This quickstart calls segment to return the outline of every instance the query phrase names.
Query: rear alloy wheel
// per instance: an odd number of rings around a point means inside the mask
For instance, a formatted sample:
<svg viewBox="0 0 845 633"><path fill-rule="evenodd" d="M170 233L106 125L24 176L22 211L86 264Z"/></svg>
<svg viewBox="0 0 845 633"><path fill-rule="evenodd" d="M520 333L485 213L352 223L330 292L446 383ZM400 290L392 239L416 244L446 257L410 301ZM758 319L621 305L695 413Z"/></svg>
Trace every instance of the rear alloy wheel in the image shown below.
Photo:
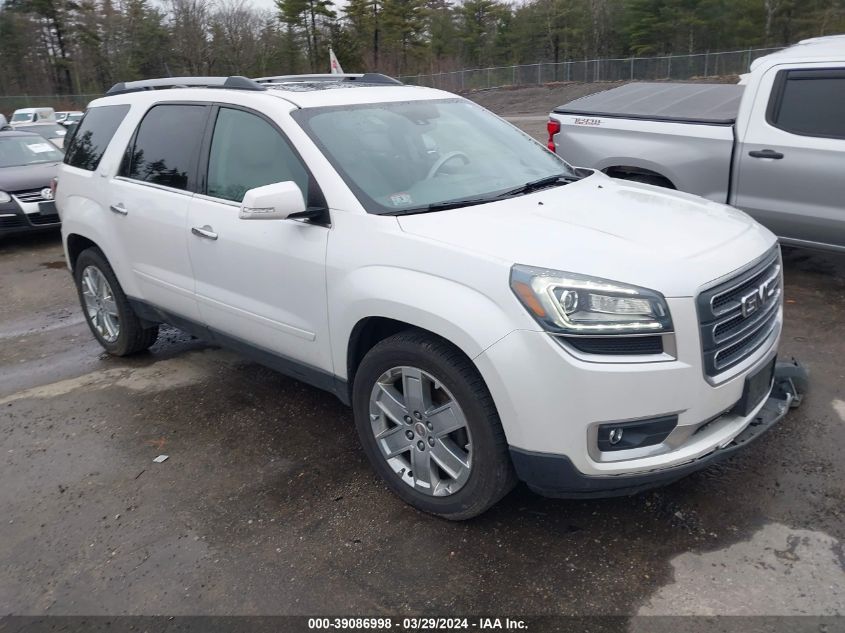
<svg viewBox="0 0 845 633"><path fill-rule="evenodd" d="M120 321L119 316L114 298L114 294L104 274L95 265L89 265L82 272L81 278L82 288L81 292L87 317L92 327L106 343L113 343L118 339L120 332Z"/></svg>
<svg viewBox="0 0 845 633"><path fill-rule="evenodd" d="M74 262L74 276L82 308L88 324L95 337L104 349L115 356L125 356L145 350L155 343L158 333L158 326L143 321L135 314L112 269L102 252L97 248L92 247L83 251Z"/></svg>
<svg viewBox="0 0 845 633"><path fill-rule="evenodd" d="M395 494L418 509L452 520L467 519L481 514L507 493L516 481L510 461L507 442L491 396L477 369L463 353L445 340L419 330L408 330L383 339L366 354L355 372L353 387L353 406L356 424L362 445L372 465Z"/></svg>

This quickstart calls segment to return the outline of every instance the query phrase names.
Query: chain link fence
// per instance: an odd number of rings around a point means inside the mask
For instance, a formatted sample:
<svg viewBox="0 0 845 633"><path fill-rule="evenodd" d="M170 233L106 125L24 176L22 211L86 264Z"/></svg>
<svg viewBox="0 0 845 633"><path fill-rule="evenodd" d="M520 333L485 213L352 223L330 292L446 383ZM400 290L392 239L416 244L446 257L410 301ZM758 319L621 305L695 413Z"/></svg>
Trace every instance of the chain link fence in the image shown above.
<svg viewBox="0 0 845 633"><path fill-rule="evenodd" d="M746 72L753 59L778 51L778 47L735 51L652 57L639 57L551 62L473 69L399 77L405 83L438 88L454 92L462 92L510 86L540 85L559 82L586 82L640 80L679 80L736 75ZM11 114L15 109L29 107L52 107L57 110L83 110L88 102L103 95L99 94L80 94L76 95L22 95L0 96L0 113Z"/></svg>
<svg viewBox="0 0 845 633"><path fill-rule="evenodd" d="M776 47L722 52L709 52L697 54L650 57L638 57L551 62L463 70L430 74L424 74L399 77L405 83L432 87L454 92L461 92L511 86L540 85L559 82L638 81L679 80L737 75L747 72L750 64L753 60L781 49Z"/></svg>

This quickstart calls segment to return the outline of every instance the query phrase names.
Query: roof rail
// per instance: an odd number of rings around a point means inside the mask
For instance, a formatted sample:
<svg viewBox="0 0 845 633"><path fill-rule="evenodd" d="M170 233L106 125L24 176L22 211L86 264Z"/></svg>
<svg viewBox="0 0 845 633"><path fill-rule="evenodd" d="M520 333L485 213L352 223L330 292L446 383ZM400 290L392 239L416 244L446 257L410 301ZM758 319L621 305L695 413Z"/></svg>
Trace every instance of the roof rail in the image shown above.
<svg viewBox="0 0 845 633"><path fill-rule="evenodd" d="M340 82L351 82L374 85L403 85L401 81L384 74L378 73L350 73L348 74L312 74L290 75L272 76L257 78L253 80L259 84L294 83Z"/></svg>
<svg viewBox="0 0 845 633"><path fill-rule="evenodd" d="M177 77L161 78L128 82L121 82L114 85L106 94L108 96L148 90L174 88L201 87L256 91L262 91L267 89L254 81L242 76L231 76L227 77Z"/></svg>

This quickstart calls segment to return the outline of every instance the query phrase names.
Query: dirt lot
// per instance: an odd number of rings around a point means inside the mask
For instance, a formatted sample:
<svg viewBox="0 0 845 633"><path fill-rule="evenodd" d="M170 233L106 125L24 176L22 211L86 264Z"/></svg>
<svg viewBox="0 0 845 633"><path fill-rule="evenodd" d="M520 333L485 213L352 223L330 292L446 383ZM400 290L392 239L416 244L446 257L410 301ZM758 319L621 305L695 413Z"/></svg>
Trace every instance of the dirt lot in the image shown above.
<svg viewBox="0 0 845 633"><path fill-rule="evenodd" d="M0 614L500 614L845 614L845 363L845 257L793 251L786 253L786 326L780 354L800 358L812 371L812 392L804 404L755 445L731 461L660 490L629 498L578 502L543 499L520 487L482 518L456 525L422 515L395 499L371 472L358 445L350 413L333 397L168 329L150 352L128 360L104 356L82 320L57 233L0 242ZM159 454L170 455L163 464L152 463Z"/></svg>
<svg viewBox="0 0 845 633"><path fill-rule="evenodd" d="M466 94L465 96L496 113L504 117L531 115L538 115L545 116L556 107L578 98L620 86L628 82L598 82L596 83L583 83L551 84L542 86L498 89L479 91Z"/></svg>

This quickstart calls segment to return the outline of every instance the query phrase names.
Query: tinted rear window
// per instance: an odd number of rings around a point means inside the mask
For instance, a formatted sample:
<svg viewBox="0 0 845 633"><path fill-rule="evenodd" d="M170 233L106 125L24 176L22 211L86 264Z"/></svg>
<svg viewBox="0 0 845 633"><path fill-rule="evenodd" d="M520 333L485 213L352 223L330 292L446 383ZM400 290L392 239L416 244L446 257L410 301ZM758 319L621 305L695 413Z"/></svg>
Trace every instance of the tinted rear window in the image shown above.
<svg viewBox="0 0 845 633"><path fill-rule="evenodd" d="M783 86L780 102L776 105L772 122L779 128L795 134L820 137L845 138L845 116L842 111L845 100L845 68L807 71L781 71L787 73Z"/></svg>
<svg viewBox="0 0 845 633"><path fill-rule="evenodd" d="M160 105L151 108L142 121L121 167L121 175L138 180L185 190L193 190L199 149L205 126L208 107L203 105Z"/></svg>
<svg viewBox="0 0 845 633"><path fill-rule="evenodd" d="M117 129L129 110L130 105L114 105L112 106L103 106L90 109L85 115L66 150L65 163L72 166L92 171L96 169L102 157Z"/></svg>

